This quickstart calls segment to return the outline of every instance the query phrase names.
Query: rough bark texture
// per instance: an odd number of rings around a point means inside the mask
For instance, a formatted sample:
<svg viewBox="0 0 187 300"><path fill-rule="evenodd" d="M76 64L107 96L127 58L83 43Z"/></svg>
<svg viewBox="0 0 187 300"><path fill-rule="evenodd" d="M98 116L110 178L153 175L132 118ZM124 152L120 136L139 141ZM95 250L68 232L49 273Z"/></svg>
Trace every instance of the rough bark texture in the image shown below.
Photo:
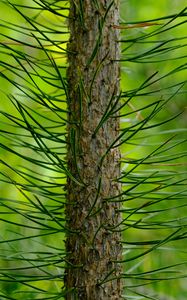
<svg viewBox="0 0 187 300"><path fill-rule="evenodd" d="M73 290L66 295L66 300L79 299L98 300L121 299L122 283L120 278L121 268L118 262L121 258L122 253L121 238L118 226L122 220L119 211L120 203L115 201L120 193L121 186L116 180L120 174L120 153L117 147L108 150L119 134L119 118L115 118L116 113L106 120L100 128L96 129L106 111L110 109L115 102L119 93L119 65L117 61L119 57L118 31L112 26L119 23L119 2L104 0L71 0L70 5L70 18L69 23L70 35L68 60L69 64L68 73L69 95L68 99L70 112L69 116L68 137L69 147L67 156L69 169L76 180L69 178L67 185L67 206L66 210L67 220L67 226L71 232L67 235L66 250L69 252L65 274L65 287Z"/></svg>

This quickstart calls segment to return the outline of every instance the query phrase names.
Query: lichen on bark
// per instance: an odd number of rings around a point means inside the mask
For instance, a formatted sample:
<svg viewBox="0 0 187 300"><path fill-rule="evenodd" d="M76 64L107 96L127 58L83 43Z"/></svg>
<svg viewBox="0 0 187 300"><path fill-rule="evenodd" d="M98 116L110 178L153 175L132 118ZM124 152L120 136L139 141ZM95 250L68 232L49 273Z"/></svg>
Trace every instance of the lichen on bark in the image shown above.
<svg viewBox="0 0 187 300"><path fill-rule="evenodd" d="M121 234L118 226L121 221L119 196L121 192L121 186L117 179L120 175L120 151L118 147L114 147L114 143L119 137L119 117L117 112L119 104L120 80L119 57L120 53L119 44L119 31L112 26L119 23L119 1L91 0L71 0L70 5L69 23L70 37L68 48L68 68L67 72L68 84L68 107L69 111L68 122L68 135L67 139L68 145L67 158L68 168L72 175L67 182L67 199L66 212L68 232L66 242L67 262L64 281L67 292L66 299L86 299L90 300L121 299L122 290L121 269L119 262L122 256Z"/></svg>

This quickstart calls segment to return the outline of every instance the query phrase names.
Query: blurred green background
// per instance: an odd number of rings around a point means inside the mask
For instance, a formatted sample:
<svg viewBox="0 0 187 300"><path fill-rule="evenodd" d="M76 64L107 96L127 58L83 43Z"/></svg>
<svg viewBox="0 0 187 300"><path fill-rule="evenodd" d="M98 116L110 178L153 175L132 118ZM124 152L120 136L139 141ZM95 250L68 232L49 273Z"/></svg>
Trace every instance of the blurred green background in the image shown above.
<svg viewBox="0 0 187 300"><path fill-rule="evenodd" d="M156 78L162 77L178 66L186 63L186 46L177 49L178 41L176 40L171 44L175 47L175 51L166 52L161 55L162 62L154 62L157 58L152 57L151 62L145 57L132 62L127 60L122 63L121 76L122 76L121 85L123 92L135 89L153 73L159 71ZM123 1L121 3L121 23L156 19L162 16L175 14L184 9L185 1L139 0ZM21 266L21 256L28 252L28 258L36 257L39 252L48 252L52 244L56 249L53 254L60 258L59 249L63 249L64 245L63 241L64 237L61 233L55 233L48 236L39 237L34 243L27 239L1 245L2 257L9 255L13 257L15 253L19 254L20 261L2 260L1 267L5 268ZM160 282L159 278L147 286L141 285L141 281L131 278L126 280L129 295L129 299L146 299L141 295L147 290L152 294L158 295L149 299L171 300L175 299L182 300L187 299L186 278ZM185 137L186 133L187 117L185 110L178 118L167 124L147 131L143 143L138 144L138 138L133 141L133 145L122 145L124 156L130 159L141 157L150 152L150 148L155 146L167 139L167 134L180 128L184 128L184 133L180 133L180 137ZM162 266L187 260L186 239L165 246L141 259L141 261L127 263L125 272L129 275L134 268L136 274ZM6 5L6 1L1 1L0 6L1 23L5 25L2 21L10 22L8 26L1 26L1 43L0 60L15 65L15 60L8 55L9 51L8 47L12 42L19 49L42 59L42 52L26 46L16 45L17 41L9 40L8 35L20 41L24 38L21 32L12 30L11 23L26 26L25 20ZM185 69L177 73L173 73L162 80L157 81L145 90L153 93L148 96L144 95L133 98L129 111L140 109L150 101L169 98L176 89L166 89L171 85L185 80L187 73ZM25 197L15 186L2 181L0 185L0 199L9 199L9 205L18 206L23 209L30 209ZM180 90L178 95L171 100L153 122L160 122L178 113L186 108L186 94ZM16 116L18 114L6 95L17 93L16 87L1 77L0 82L0 109ZM124 239L130 241L138 241L156 239L163 235L163 229L157 229L151 230L130 228L124 232ZM39 299L33 294L23 294L23 290L29 292L29 286L20 287L19 282L15 283L1 282L0 291L9 296L18 295L16 299ZM2 240L28 235L27 230L24 226L12 228L11 224L0 222L1 230L0 236ZM31 283L39 288L56 292L60 292L62 285L61 279L55 279L50 282L46 280ZM121 34L122 42L148 33L153 29L148 27L123 30ZM127 44L121 42L122 58L125 59L133 53L137 54L148 49L149 44L136 44L123 52ZM163 213L158 216L168 222L174 218L182 222L187 213L185 206L176 210L171 210L167 215ZM54 24L54 26L66 25L66 19L55 17L52 13L46 12L38 16L40 22ZM2 161L10 163L14 167L19 165L24 166L21 158L0 148L0 156ZM155 38L160 39L170 39L186 35L186 23ZM166 171L177 176L178 168L183 171L185 177L186 167L183 163L185 158L181 158L174 164L166 164L159 167ZM136 113L127 118L122 118L122 127L136 122L138 118L145 118L146 112ZM20 176L1 163L1 172L5 172L15 181L20 180ZM60 66L64 66L66 62L65 54L55 53L55 45L53 56ZM10 221L23 222L17 220L16 211L6 215L5 207L2 207L3 218L7 217ZM16 73L12 74L1 64L0 71L12 78L16 78ZM130 291L132 285L139 285L138 290L140 294L135 297ZM42 90L44 89L50 93L54 92L50 86L39 81ZM1 122L1 131L10 128L2 115ZM61 272L61 268L52 264L47 267L49 271ZM11 144L11 138L7 141L6 133L0 136L1 143ZM14 3L33 5L33 1L14 0ZM173 152L186 151L185 146L182 142ZM168 202L162 202L157 205L157 209L167 207ZM140 171L149 172L150 166L141 166ZM131 249L126 245L125 255L131 255ZM126 204L129 209L136 205L136 201ZM152 213L149 217L157 222L157 214ZM184 266L178 266L178 271L185 274ZM123 170L127 170L131 167L124 163ZM37 104L32 102L32 108L37 110ZM51 176L55 173L51 171L43 176ZM68 35L62 35L62 41L66 40ZM35 171L42 173L42 169L36 167ZM17 129L12 126L11 131L17 133ZM177 205L178 200L173 200L172 205ZM180 199L181 206L187 199ZM152 146L148 147L151 135ZM33 235L37 235L37 230L33 230ZM160 20L160 26L165 22ZM62 75L66 72L61 69ZM175 57L180 57L180 64L178 59ZM47 205L51 205L49 199ZM27 152L26 148L21 151ZM29 43L31 38L27 37ZM3 45L8 46L3 49ZM61 182L66 182L63 178ZM147 187L142 185L142 189Z"/></svg>

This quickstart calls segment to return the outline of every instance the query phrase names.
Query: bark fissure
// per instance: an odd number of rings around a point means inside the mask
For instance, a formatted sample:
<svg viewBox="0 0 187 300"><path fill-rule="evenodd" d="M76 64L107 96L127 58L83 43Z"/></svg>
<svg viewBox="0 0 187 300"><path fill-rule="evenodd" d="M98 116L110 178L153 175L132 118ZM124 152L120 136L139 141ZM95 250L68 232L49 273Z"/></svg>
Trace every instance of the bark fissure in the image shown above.
<svg viewBox="0 0 187 300"><path fill-rule="evenodd" d="M70 39L68 47L69 52L68 59L69 65L67 73L69 92L69 98L68 152L67 157L69 170L75 179L81 183L80 185L69 177L67 184L67 205L66 209L67 225L72 233L67 235L66 248L68 253L65 277L65 287L74 291L67 293L66 299L121 299L122 284L120 279L121 267L116 261L120 261L122 253L121 238L120 231L114 230L121 221L119 210L120 206L119 202L108 202L107 198L117 197L121 191L121 184L116 180L120 175L120 152L118 148L112 148L108 151L111 145L117 138L119 134L119 119L112 114L112 118L108 117L108 113L116 103L119 95L119 44L119 32L111 25L119 23L119 1L93 1L89 0L83 1L70 1L70 19L69 23L70 33Z"/></svg>

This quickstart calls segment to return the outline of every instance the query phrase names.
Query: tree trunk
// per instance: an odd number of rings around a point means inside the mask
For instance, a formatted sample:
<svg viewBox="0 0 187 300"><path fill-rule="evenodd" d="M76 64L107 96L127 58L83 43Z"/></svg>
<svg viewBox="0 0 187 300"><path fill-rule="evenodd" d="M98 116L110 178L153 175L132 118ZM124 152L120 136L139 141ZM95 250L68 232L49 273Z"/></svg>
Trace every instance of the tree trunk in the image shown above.
<svg viewBox="0 0 187 300"><path fill-rule="evenodd" d="M90 300L121 299L122 290L121 269L119 262L122 256L121 234L118 226L121 221L119 195L121 191L121 184L116 180L120 175L120 152L118 147L113 147L119 133L119 117L117 111L119 104L119 42L119 31L113 25L119 23L119 1L98 0L71 0L69 20L70 38L68 49L68 61L69 65L67 73L68 81L68 103L69 109L68 142L68 168L71 173L67 183L67 202L66 211L68 232L66 241L67 261L64 283L68 291L65 299L86 299Z"/></svg>

